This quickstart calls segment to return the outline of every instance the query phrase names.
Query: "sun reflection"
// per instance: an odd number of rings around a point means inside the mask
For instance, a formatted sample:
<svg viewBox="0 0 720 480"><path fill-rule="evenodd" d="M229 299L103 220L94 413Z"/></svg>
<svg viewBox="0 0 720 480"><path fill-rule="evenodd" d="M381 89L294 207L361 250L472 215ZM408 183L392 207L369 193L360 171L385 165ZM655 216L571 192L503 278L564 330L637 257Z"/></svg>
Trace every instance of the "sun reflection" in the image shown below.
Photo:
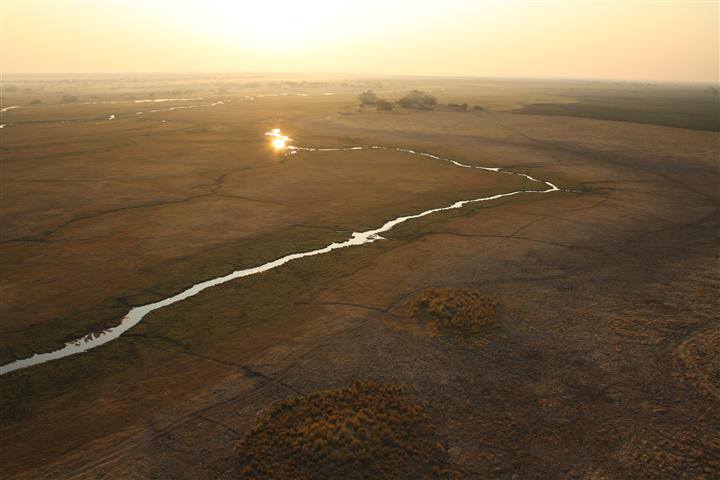
<svg viewBox="0 0 720 480"><path fill-rule="evenodd" d="M281 130L279 128L275 128L270 131L265 133L266 136L272 137L271 142L272 145L275 150L282 150L287 148L287 142L292 140L287 136L282 134Z"/></svg>

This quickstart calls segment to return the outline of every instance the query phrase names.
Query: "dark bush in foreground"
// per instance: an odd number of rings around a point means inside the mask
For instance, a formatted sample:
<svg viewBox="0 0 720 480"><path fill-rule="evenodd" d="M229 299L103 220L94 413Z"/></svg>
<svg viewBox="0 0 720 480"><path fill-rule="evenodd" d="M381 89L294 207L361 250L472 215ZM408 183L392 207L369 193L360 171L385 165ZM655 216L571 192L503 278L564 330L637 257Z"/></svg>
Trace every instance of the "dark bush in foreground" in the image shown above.
<svg viewBox="0 0 720 480"><path fill-rule="evenodd" d="M284 480L337 479L394 479L453 478L448 468L448 458L421 406L411 400L406 387L368 382L357 382L348 387L319 392L281 402L268 409L261 417L258 423L239 443L239 478Z"/></svg>

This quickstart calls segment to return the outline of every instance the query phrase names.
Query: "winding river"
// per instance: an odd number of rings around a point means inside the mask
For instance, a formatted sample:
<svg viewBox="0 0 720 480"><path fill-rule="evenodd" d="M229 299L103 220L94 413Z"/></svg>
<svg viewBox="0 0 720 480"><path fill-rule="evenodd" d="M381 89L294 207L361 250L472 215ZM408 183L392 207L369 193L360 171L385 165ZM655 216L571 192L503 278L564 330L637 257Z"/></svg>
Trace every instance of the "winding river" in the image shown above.
<svg viewBox="0 0 720 480"><path fill-rule="evenodd" d="M63 348L43 353L36 353L30 357L13 361L0 367L0 375L24 368L48 362L84 352L100 346L116 339L139 323L149 313L182 301L212 287L237 279L265 272L302 258L326 254L339 249L369 244L383 238L381 234L389 231L399 224L436 213L448 210L459 209L468 204L491 201L524 193L545 194L561 190L551 182L537 179L527 174L508 171L497 167L486 167L464 164L458 161L408 149L382 146L359 146L343 148L312 148L273 143L288 154L294 154L301 151L310 152L374 150L392 150L413 155L421 156L449 163L456 167L489 171L503 174L520 176L538 184L542 188L534 190L520 190L483 197L456 201L452 204L389 220L377 228L361 232L355 232L342 242L333 242L319 249L293 253L254 267L234 271L226 275L198 283L177 294L159 301L132 308L118 325L98 333L91 333L66 343ZM288 139L277 128L265 134L275 139L282 138Z"/></svg>

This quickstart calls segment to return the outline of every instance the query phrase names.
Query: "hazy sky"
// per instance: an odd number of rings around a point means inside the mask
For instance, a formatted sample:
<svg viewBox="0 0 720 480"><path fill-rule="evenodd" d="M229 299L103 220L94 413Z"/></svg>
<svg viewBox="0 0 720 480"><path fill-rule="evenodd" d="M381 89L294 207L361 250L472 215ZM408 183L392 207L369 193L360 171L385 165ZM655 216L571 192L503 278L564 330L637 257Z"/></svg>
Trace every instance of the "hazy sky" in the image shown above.
<svg viewBox="0 0 720 480"><path fill-rule="evenodd" d="M6 73L65 72L183 72L216 71L341 72L409 74L461 74L646 79L688 81L718 81L719 43L719 1L613 2L521 1L403 0L278 0L268 1L172 0L124 0L72 1L2 0L2 71Z"/></svg>

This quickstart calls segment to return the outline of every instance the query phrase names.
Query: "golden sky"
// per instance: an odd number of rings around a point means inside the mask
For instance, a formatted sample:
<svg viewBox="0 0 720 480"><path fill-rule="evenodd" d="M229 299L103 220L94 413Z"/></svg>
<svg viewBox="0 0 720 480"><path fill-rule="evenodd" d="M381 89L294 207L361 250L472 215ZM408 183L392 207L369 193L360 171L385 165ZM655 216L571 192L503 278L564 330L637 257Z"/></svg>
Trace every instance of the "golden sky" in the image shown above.
<svg viewBox="0 0 720 480"><path fill-rule="evenodd" d="M2 0L2 73L79 72L203 72L207 71L322 72L381 74L455 74L505 76L605 78L718 82L719 42L719 2L659 1L588 1L350 0L275 0L271 1L173 0Z"/></svg>

